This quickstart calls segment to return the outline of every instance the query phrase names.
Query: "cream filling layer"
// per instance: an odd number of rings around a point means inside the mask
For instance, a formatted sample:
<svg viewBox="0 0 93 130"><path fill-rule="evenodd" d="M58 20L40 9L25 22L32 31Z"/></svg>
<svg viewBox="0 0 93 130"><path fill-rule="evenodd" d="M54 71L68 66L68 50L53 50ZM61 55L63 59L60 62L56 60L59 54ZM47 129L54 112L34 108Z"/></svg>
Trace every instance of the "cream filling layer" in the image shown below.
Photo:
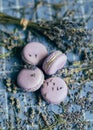
<svg viewBox="0 0 93 130"><path fill-rule="evenodd" d="M63 53L59 52L57 53L59 54L57 54L50 59L45 65L45 70L47 70L51 63L52 63Z"/></svg>

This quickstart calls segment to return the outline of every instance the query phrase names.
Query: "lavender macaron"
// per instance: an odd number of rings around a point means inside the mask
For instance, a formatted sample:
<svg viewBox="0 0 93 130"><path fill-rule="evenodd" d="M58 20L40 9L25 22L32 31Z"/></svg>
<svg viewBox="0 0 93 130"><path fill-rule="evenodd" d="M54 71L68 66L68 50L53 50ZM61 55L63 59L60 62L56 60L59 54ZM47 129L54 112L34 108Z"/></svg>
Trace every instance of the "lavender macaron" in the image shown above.
<svg viewBox="0 0 93 130"><path fill-rule="evenodd" d="M36 65L42 62L42 61L48 54L46 47L42 44L38 42L31 42L33 43L29 43L23 48L22 55L22 59L27 63L34 65Z"/></svg>
<svg viewBox="0 0 93 130"><path fill-rule="evenodd" d="M50 78L44 81L44 82L41 88L41 93L44 99L48 102L54 104L59 104L63 101L64 101L66 97L68 92L68 88L64 80L59 77L53 77L51 78Z"/></svg>
<svg viewBox="0 0 93 130"><path fill-rule="evenodd" d="M33 69L22 69L19 74L17 78L17 82L18 86L26 91L31 92L35 91L39 89L43 83L44 79L44 75L42 71L38 68L34 68L36 69L31 70Z"/></svg>
<svg viewBox="0 0 93 130"><path fill-rule="evenodd" d="M65 64L67 60L67 56L63 53L60 51L55 51L49 55L45 60L43 64L43 70L44 70L46 74L51 75L55 73L56 73L56 71L62 68Z"/></svg>

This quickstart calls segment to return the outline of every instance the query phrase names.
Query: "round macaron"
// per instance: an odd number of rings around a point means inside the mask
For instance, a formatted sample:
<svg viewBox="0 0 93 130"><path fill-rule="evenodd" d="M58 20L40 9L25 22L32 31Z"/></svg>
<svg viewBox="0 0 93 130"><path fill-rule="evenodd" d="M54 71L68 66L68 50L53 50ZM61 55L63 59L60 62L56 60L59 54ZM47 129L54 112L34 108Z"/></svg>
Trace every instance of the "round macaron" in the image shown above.
<svg viewBox="0 0 93 130"><path fill-rule="evenodd" d="M44 70L46 74L51 75L55 73L56 73L56 71L62 68L65 64L67 60L67 56L63 53L60 51L55 51L49 55L45 60L43 64L43 70Z"/></svg>
<svg viewBox="0 0 93 130"><path fill-rule="evenodd" d="M44 79L44 75L42 71L38 68L36 68L32 70L30 69L22 69L18 75L17 80L17 82L18 86L26 91L31 92L35 91L39 89L43 83Z"/></svg>
<svg viewBox="0 0 93 130"><path fill-rule="evenodd" d="M44 82L41 88L41 93L43 97L47 102L55 104L60 104L63 100L64 102L64 100L66 97L68 92L68 88L66 84L63 79L62 79L59 77L54 77L50 78L44 81Z"/></svg>
<svg viewBox="0 0 93 130"><path fill-rule="evenodd" d="M23 49L22 54L22 58L25 62L33 65L37 65L37 64L41 63L41 62L48 54L46 47L42 44L38 42L31 42L33 43L28 43Z"/></svg>

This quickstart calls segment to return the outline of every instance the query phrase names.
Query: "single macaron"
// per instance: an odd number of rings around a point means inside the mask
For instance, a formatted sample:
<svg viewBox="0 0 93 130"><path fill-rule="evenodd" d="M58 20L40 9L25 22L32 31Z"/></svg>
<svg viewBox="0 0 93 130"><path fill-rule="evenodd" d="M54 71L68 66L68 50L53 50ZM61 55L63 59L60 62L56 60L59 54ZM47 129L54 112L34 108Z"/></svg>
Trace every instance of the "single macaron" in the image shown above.
<svg viewBox="0 0 93 130"><path fill-rule="evenodd" d="M18 86L26 91L31 92L35 91L39 89L43 83L44 79L44 75L42 71L38 68L34 68L36 69L31 70L33 69L22 69L19 73L17 78L17 82Z"/></svg>
<svg viewBox="0 0 93 130"><path fill-rule="evenodd" d="M63 101L64 101L66 97L68 92L68 88L66 84L63 79L62 79L59 77L53 77L51 78L50 78L44 81L44 82L41 88L41 93L43 97L47 102L55 104L59 104Z"/></svg>
<svg viewBox="0 0 93 130"><path fill-rule="evenodd" d="M43 70L44 70L46 74L51 75L55 73L56 73L56 71L62 68L65 64L67 60L67 56L63 53L60 51L55 51L49 55L44 61L43 66Z"/></svg>
<svg viewBox="0 0 93 130"><path fill-rule="evenodd" d="M48 54L46 47L42 44L38 42L31 42L33 43L29 43L23 48L22 55L22 59L27 63L34 65L36 65L42 62L42 61Z"/></svg>

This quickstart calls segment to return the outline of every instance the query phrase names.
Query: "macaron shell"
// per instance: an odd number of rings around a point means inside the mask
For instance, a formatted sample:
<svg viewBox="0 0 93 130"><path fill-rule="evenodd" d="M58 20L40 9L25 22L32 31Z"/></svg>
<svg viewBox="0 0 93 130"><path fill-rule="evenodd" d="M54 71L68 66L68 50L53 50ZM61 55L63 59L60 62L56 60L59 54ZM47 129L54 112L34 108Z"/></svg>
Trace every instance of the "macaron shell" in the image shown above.
<svg viewBox="0 0 93 130"><path fill-rule="evenodd" d="M33 43L29 43L23 48L22 55L22 59L26 62L30 64L35 65L39 64L48 54L46 47L40 43L36 42L31 42Z"/></svg>
<svg viewBox="0 0 93 130"><path fill-rule="evenodd" d="M56 71L62 68L64 68L62 67L66 64L67 58L68 57L64 54L61 54L60 56L56 58L54 62L51 63L47 71L45 72L48 73L50 75L54 74L55 72L56 74Z"/></svg>
<svg viewBox="0 0 93 130"><path fill-rule="evenodd" d="M53 77L55 78L50 78L46 80L41 88L41 93L43 97L47 102L55 104L59 104L63 101L64 101L66 97L68 92L68 88L65 82L64 83L64 79L63 81L62 79L58 77Z"/></svg>
<svg viewBox="0 0 93 130"><path fill-rule="evenodd" d="M51 53L47 58L46 62L47 62L53 58L53 57L59 55L57 54L62 54L62 52L60 51L55 51Z"/></svg>
<svg viewBox="0 0 93 130"><path fill-rule="evenodd" d="M49 61L52 61L50 60L54 57L57 57L58 54L62 54L62 52L60 51L56 51L52 52L50 55L49 54L45 60L44 59L43 66L42 67L45 72L47 73L47 68L46 67Z"/></svg>
<svg viewBox="0 0 93 130"><path fill-rule="evenodd" d="M22 88L27 91L34 91L40 88L43 83L44 79L44 77L43 73L40 69L36 68L35 70L24 69L20 71L20 72L17 78L17 82L18 86Z"/></svg>
<svg viewBox="0 0 93 130"><path fill-rule="evenodd" d="M51 75L55 73L56 73L56 71L62 68L65 64L67 60L67 56L60 51L56 51L54 52L48 56L45 60L43 64L43 70L44 70L46 74ZM53 57L55 57L54 61L52 61L48 66L48 61L49 63ZM47 66L47 67L46 68L46 66Z"/></svg>

